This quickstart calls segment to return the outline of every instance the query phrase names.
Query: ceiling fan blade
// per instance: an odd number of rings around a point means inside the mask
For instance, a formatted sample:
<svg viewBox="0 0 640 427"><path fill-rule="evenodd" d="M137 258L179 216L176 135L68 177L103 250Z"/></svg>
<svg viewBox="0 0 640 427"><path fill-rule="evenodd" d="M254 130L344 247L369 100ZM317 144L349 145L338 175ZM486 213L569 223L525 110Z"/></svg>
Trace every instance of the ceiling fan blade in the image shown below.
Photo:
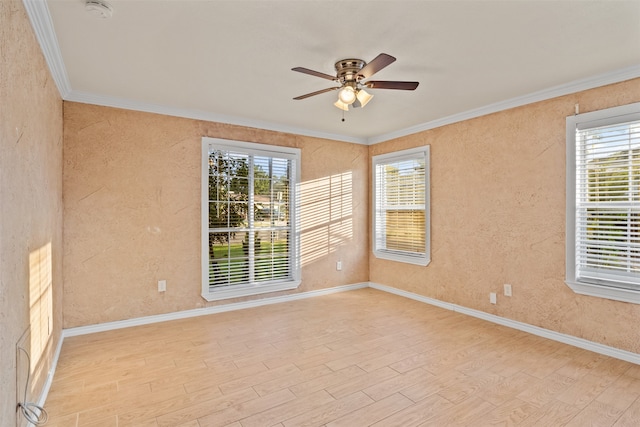
<svg viewBox="0 0 640 427"><path fill-rule="evenodd" d="M327 92L337 90L341 88L339 87L331 87L333 88L328 88L314 92L303 95L293 98L295 100L301 100L313 96Z"/></svg>
<svg viewBox="0 0 640 427"><path fill-rule="evenodd" d="M358 74L360 76L364 79L366 79L370 77L387 66L396 61L396 58L390 55L382 53L375 58L370 62L363 67Z"/></svg>
<svg viewBox="0 0 640 427"><path fill-rule="evenodd" d="M334 76L320 72L312 70L302 67L294 67L296 68L292 68L292 71L300 72L302 73L311 75L334 81L335 81L339 80Z"/></svg>
<svg viewBox="0 0 640 427"><path fill-rule="evenodd" d="M420 82L396 81L369 81L363 84L365 86L372 89L383 89L406 90L415 90L418 86Z"/></svg>

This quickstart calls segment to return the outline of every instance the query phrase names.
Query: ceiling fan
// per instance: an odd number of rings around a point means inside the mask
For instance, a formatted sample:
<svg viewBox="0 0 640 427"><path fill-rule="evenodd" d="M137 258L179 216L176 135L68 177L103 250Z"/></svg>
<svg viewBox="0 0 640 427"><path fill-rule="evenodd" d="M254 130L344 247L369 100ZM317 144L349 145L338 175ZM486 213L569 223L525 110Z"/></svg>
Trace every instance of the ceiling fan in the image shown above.
<svg viewBox="0 0 640 427"><path fill-rule="evenodd" d="M379 81L371 80L365 81L384 68L394 62L396 57L382 53L368 63L360 59L345 59L335 62L336 76L331 75L301 67L291 68L294 71L319 77L336 82L341 86L328 88L292 98L296 100L300 100L330 91L339 90L338 101L333 105L345 111L349 111L349 105L355 108L365 106L373 96L367 93L363 88L376 89L415 90L420 82L396 81Z"/></svg>

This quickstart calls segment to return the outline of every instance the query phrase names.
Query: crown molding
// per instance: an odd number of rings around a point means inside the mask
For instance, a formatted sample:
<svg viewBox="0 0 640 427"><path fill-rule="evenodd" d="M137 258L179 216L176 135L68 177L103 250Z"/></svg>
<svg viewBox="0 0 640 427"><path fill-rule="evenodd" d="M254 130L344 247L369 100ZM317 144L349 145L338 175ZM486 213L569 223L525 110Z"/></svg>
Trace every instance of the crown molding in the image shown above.
<svg viewBox="0 0 640 427"><path fill-rule="evenodd" d="M63 99L67 101L97 105L153 113L177 117L208 121L259 129L299 135L367 145L366 139L294 127L282 124L255 120L234 116L213 113L207 111L178 108L158 104L138 102L128 99L71 90Z"/></svg>
<svg viewBox="0 0 640 427"><path fill-rule="evenodd" d="M65 99L71 91L71 87L58 43L50 13L47 4L45 0L22 0L36 36L55 83L62 98Z"/></svg>
<svg viewBox="0 0 640 427"><path fill-rule="evenodd" d="M529 94L502 101L421 124L367 139L367 144L371 145L382 142L428 130L463 121L498 112L574 93L640 77L640 64L629 67L556 86Z"/></svg>
<svg viewBox="0 0 640 427"><path fill-rule="evenodd" d="M568 83L481 107L384 134L367 138L361 138L294 127L276 123L266 122L196 110L183 109L148 103L142 103L126 99L82 92L72 90L55 33L50 13L45 0L23 0L26 9L33 28L62 99L69 101L147 112L186 118L216 122L312 137L367 145L371 145L447 125L525 105L598 87L640 77L640 64Z"/></svg>
<svg viewBox="0 0 640 427"><path fill-rule="evenodd" d="M640 64L630 67L572 82L511 99L487 105L482 107L385 134L368 138L360 138L321 132L274 123L257 121L244 118L218 114L202 111L177 108L154 104L142 103L130 100L70 90L64 100L162 114L172 116L216 122L300 135L367 145L371 145L455 123L510 109L542 101L640 77Z"/></svg>

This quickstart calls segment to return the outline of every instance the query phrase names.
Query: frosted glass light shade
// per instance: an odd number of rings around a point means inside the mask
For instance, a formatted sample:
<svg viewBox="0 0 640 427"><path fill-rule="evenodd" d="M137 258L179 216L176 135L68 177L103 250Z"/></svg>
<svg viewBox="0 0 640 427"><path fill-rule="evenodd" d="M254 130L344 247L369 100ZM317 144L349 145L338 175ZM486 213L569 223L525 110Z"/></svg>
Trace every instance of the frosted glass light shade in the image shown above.
<svg viewBox="0 0 640 427"><path fill-rule="evenodd" d="M361 105L359 106L364 107L373 97L373 95L369 94L362 89L360 89L357 93L357 98Z"/></svg>
<svg viewBox="0 0 640 427"><path fill-rule="evenodd" d="M342 102L342 101L338 99L334 104L336 107L344 111L348 111L349 109L349 104L346 104Z"/></svg>
<svg viewBox="0 0 640 427"><path fill-rule="evenodd" d="M352 104L356 99L356 94L353 88L349 86L346 86L340 90L338 96L339 99L342 103L347 104Z"/></svg>

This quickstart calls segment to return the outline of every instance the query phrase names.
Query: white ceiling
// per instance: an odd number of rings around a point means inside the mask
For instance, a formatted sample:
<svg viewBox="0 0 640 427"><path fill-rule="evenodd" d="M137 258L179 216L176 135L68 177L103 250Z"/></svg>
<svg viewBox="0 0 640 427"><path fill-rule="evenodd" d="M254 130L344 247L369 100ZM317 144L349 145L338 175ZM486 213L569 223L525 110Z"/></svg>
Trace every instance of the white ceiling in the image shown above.
<svg viewBox="0 0 640 427"><path fill-rule="evenodd" d="M640 0L620 1L491 1L371 1L119 0L107 0L115 9L111 19L100 19L85 12L84 0L24 0L63 99L185 116L364 143L376 142L460 119L603 84L640 76ZM331 92L297 101L291 98L335 85L331 81L291 71L296 65L335 75L334 63L341 58L359 58L369 61L382 52L395 56L397 61L375 75L374 80L408 80L421 82L416 91L370 90L376 96L366 107L348 111L342 123L342 111L332 105L338 94Z"/></svg>

